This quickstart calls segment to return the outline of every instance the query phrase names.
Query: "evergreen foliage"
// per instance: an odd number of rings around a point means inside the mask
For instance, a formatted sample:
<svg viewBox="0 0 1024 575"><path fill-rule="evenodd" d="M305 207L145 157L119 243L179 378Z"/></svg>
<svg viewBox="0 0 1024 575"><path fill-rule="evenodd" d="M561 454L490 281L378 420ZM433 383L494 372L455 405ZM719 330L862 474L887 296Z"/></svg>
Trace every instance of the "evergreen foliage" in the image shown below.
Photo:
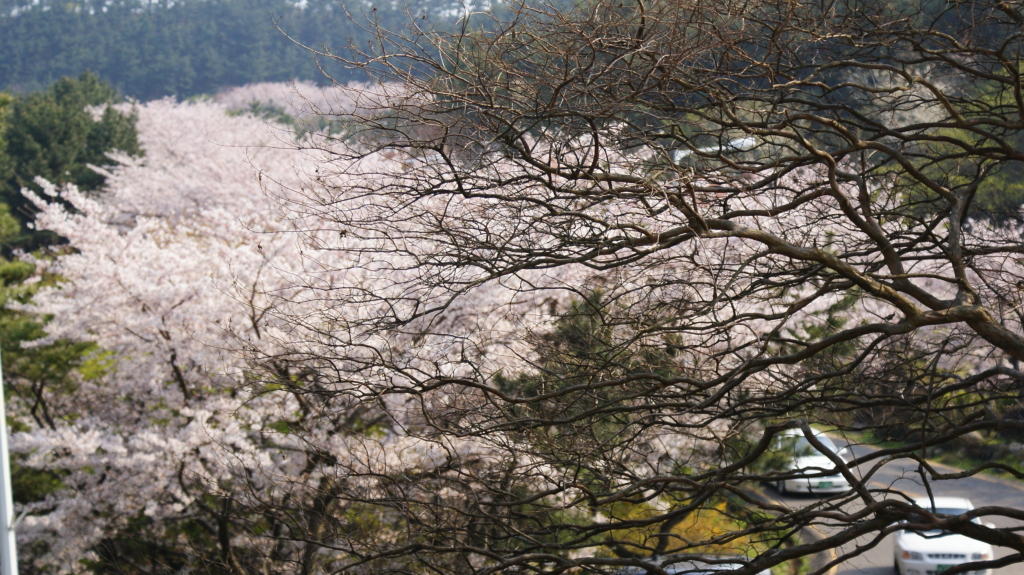
<svg viewBox="0 0 1024 575"><path fill-rule="evenodd" d="M85 190L96 190L102 183L104 177L89 167L109 164L107 153L115 149L134 155L140 153L133 116L119 111L113 107L120 99L113 87L101 81L94 74L86 73L77 78L62 78L44 91L15 97L11 103L4 123L0 164L9 166L0 182L0 200L12 208L13 213L24 221L32 220L28 203L20 191L24 187L37 188L33 182L37 176L58 184L73 183ZM23 246L28 238L8 238ZM40 238L28 242L33 246L39 245Z"/></svg>
<svg viewBox="0 0 1024 575"><path fill-rule="evenodd" d="M88 69L114 85L122 94L144 100L170 95L181 97L214 92L221 88L262 81L326 80L314 55L302 45L339 52L351 43L366 44L373 24L392 27L409 22L409 14L453 14L445 0L428 0L407 11L404 5L377 7L358 0L344 4L331 0L309 0L298 5L287 0L200 0L146 2L141 0L57 2L46 0L36 3L14 2L0 2L0 87L19 92L42 89L63 76L77 75ZM359 80L362 76L330 64L323 70L339 81Z"/></svg>

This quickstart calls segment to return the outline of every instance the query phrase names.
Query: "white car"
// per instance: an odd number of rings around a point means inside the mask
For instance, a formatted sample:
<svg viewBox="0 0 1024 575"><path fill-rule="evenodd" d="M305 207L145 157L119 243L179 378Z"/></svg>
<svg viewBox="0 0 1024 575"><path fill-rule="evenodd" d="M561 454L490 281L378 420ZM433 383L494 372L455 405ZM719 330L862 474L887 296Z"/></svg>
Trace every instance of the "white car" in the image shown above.
<svg viewBox="0 0 1024 575"><path fill-rule="evenodd" d="M789 429L776 436L774 449L787 457L789 461L787 469L782 470L788 473L802 472L800 476L791 479L775 481L775 487L780 494L795 492L806 493L841 493L850 490L850 483L840 474L824 476L819 474L836 468L833 461L813 447L800 429ZM844 462L848 461L846 448L839 449L829 437L819 430L812 428L816 438L829 450L840 457Z"/></svg>
<svg viewBox="0 0 1024 575"><path fill-rule="evenodd" d="M967 562L989 560L993 558L993 550L990 544L975 540L962 535L945 532L939 530L923 532L903 530L896 533L895 542L894 570L900 575L938 575L954 566ZM956 497L935 497L933 514L958 515L975 508L968 499ZM914 504L925 509L932 509L932 502L926 498L916 500ZM965 572L969 575L990 575L990 569ZM976 518L971 521L981 524L981 520Z"/></svg>
<svg viewBox="0 0 1024 575"><path fill-rule="evenodd" d="M743 568L744 564L727 562L737 560L736 556L717 558L723 562L710 562L699 559L677 557L674 562L672 557L666 556L648 559L647 561L658 565L667 573L674 575L712 575L717 572L735 570ZM641 567L629 567L619 571L620 575L643 575L649 572ZM758 575L771 575L770 570L762 570ZM712 559L706 555L703 559Z"/></svg>

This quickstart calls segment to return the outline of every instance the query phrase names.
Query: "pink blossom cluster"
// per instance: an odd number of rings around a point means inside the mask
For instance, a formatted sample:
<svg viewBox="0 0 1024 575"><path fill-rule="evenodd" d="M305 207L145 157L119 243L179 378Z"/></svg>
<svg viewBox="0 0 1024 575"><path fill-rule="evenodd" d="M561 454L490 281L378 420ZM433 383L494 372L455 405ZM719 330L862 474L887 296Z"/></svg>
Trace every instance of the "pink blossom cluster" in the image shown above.
<svg viewBox="0 0 1024 575"><path fill-rule="evenodd" d="M38 567L73 574L84 559L95 559L94 546L125 528L140 512L152 520L156 536L177 522L202 516L202 498L212 493L260 504L308 495L325 477L368 477L441 465L455 456L501 463L500 437L487 441L415 434L423 409L390 399L381 433L366 435L338 433L342 420L361 409L343 399L318 409L337 410L323 417L297 416L310 408L301 398L254 375L251 358L331 356L344 348L347 362L359 363L369 346L411 356L408 365L457 373L467 367L461 359L472 348L483 369L495 371L521 359L528 349L511 335L526 318L548 313L536 302L516 300L522 280L492 281L409 332L379 333L355 328L389 305L425 305L446 295L418 287L415 262L399 253L376 259L372 252L388 239L355 234L343 237L317 215L294 209L296 199L320 192L310 183L316 170L331 169L320 155L299 149L290 133L257 117L229 114L226 105L208 101L188 103L160 100L137 106L142 158L114 154L103 193L88 197L73 186L60 189L42 180L43 195L25 192L40 209L35 225L66 237L71 249L33 260L39 271L63 278L57 287L43 288L26 309L53 317L42 344L61 339L93 341L100 349L90 361L101 368L79 378L74 392L50 399L59 417L54 428L38 427L13 435L13 450L25 454L24 465L63 473L63 488L31 506L18 534L22 545L45 541L47 552L32 558ZM394 382L395 374L367 374L325 382L343 397L379 386L378 376ZM338 175L358 191L362 174L380 173L379 157ZM259 550L274 543L240 530L231 534L234 546ZM311 466L310 451L332 453L334 465ZM453 397L438 393L429 400L440 406L454 403ZM362 487L372 494L375 488L364 479Z"/></svg>

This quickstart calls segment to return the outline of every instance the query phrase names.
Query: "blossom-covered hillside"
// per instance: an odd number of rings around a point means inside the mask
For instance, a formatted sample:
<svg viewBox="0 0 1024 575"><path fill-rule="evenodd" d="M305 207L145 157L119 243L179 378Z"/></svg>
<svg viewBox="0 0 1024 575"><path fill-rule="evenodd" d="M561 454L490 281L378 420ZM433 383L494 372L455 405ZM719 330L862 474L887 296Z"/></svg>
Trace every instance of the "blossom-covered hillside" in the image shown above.
<svg viewBox="0 0 1024 575"><path fill-rule="evenodd" d="M136 106L142 157L114 154L102 193L88 195L71 186L60 189L41 179L42 195L24 191L41 210L35 224L69 240L51 256L31 258L40 277L51 274L61 278L56 287L43 288L26 310L53 317L42 345L58 340L95 341L99 350L82 368L74 390L47 399L55 424L35 426L13 436L13 449L26 457L21 464L57 474L62 486L32 505L18 532L24 560L40 571L74 573L83 566L134 562L142 572L163 573L212 563L239 570L278 570L308 560L310 569L349 561L407 537L408 519L375 501L380 487L367 477L421 472L462 457L486 468L504 465L509 456L497 438L482 440L418 433L425 411L397 400L367 398L381 374L332 374L331 361L360 362L358 349L319 366L308 359L358 335L337 332L338 340L324 339L323 326L373 316L385 302L372 300L335 306L327 295L334 289L350 295L386 276L389 293L398 298L418 272L414 260L396 255L373 262L368 255L381 238L333 233L323 213L307 210L310 197L325 197L315 175L331 171L342 193L360 194L366 177L399 160L381 156L346 165L332 164L324 150L338 144L326 138L300 145L287 128L236 110L268 91L278 98L290 88L275 84L216 101L181 103L166 99ZM483 286L441 318L382 340L394 350L413 345L421 362L466 366L457 356L475 348L481 368L495 371L518 362L528 347L510 335L532 315L537 322L554 303L543 293L513 301L517 287L496 283ZM307 542L310 525L320 522L321 539ZM550 480L542 465L535 474L538 487ZM419 302L438 297L421 292ZM437 396L442 404L458 398Z"/></svg>

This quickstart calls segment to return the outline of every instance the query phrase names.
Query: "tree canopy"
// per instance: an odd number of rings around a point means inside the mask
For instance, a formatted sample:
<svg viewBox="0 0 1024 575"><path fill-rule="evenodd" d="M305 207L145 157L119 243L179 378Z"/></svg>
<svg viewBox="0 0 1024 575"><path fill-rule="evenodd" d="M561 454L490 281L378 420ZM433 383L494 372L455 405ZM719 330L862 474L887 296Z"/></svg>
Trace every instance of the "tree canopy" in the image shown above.
<svg viewBox="0 0 1024 575"><path fill-rule="evenodd" d="M998 504L951 516L922 508L904 493L872 481L887 462L909 460L923 485L993 469L1024 479L1020 461L987 461L955 473L931 465L930 449L975 434L1020 434L1024 392L1024 213L1012 198L1024 131L1022 7L997 1L642 1L634 2L513 2L485 12L464 11L456 28L436 29L422 19L372 29L376 40L332 60L369 75L371 83L338 87L323 130L289 131L274 108L230 112L216 101L154 101L137 108L143 159L115 153L98 192L48 182L29 192L38 225L69 243L31 258L40 290L13 310L53 317L38 345L72 342L90 350L60 393L47 395L51 417L30 417L34 397L27 393L17 406L25 426L11 446L52 488L30 505L22 529L37 570L172 573L199 569L227 573L663 573L694 556L739 566L735 575L752 575L828 549L841 550L834 564L871 548L899 529L956 533L1012 550L1003 558L977 557L946 572L955 575L1024 561L1019 527L994 527L975 519L1021 520L1022 510ZM834 478L849 489L784 506L762 495L765 482ZM851 459L826 448L812 424L837 434L894 441ZM799 469L780 465L779 435L795 433L822 455ZM824 532L819 540L793 537L810 525Z"/></svg>
<svg viewBox="0 0 1024 575"><path fill-rule="evenodd" d="M320 0L297 3L284 0L196 0L151 2L139 0L112 2L88 0L73 3L52 1L28 2L6 0L0 10L0 89L25 92L42 90L64 76L76 76L88 70L114 85L122 94L143 100L171 95L182 97L213 93L222 88L264 81L310 80L325 83L316 57L299 44L320 49L345 50L351 42L363 44L372 37L369 31L374 22L397 28L411 16L426 14L433 20L445 21L451 11L451 2L425 1L408 6L388 3L379 5L361 1L342 3ZM364 80L364 75L333 64L332 60L321 58L319 63L339 81Z"/></svg>
<svg viewBox="0 0 1024 575"><path fill-rule="evenodd" d="M315 253L358 252L358 263L340 270L326 257L321 269L371 276L354 286L323 281L322 311L296 306L290 324L304 330L305 358L368 401L387 396L400 414L418 413L416 432L424 441L471 440L488 446L488 457L454 455L422 474L355 474L379 490L345 494L398 514L416 534L387 543L351 542L352 556L374 556L391 569L570 572L577 569L610 572L626 564L659 572L667 538L676 552L701 551L708 542L675 538L675 521L717 498L743 498L752 522L722 538L755 533L774 550L752 554L743 574L864 535L877 543L911 515L907 499L869 484L878 466L896 457L919 461L921 482L950 477L927 463L928 448L974 433L1018 429L1021 423L1000 413L1018 407L1024 384L1020 206L1007 201L993 214L1001 177L1019 170L1024 114L1021 80L1024 19L1019 6L998 2L844 2L513 3L506 19L483 16L450 33L391 30L347 63L377 73L379 106L340 114L354 129L343 147L328 142L319 149L332 160L294 210L333 222L334 238L320 224L306 231ZM820 476L839 473L853 488L794 510L775 507L745 495L745 486L794 477L758 465L777 433L796 428L815 444L809 422L906 441L848 462L833 453ZM989 528L960 519L934 519L944 529L1014 549L1018 554L961 570L995 567L1021 560L1024 550L1014 530ZM600 302L586 356L567 341L563 315L572 300ZM781 550L777 535L810 524L827 525L827 539ZM995 467L1024 478L1019 465L988 461L964 473ZM977 513L1019 519L1019 509L993 506ZM616 506L625 502L654 508L640 519Z"/></svg>
<svg viewBox="0 0 1024 575"><path fill-rule="evenodd" d="M40 177L59 184L73 183L85 190L94 191L103 183L105 177L94 168L109 164L108 152L119 151L132 155L140 154L135 128L135 119L130 111L122 111L114 106L120 103L120 97L112 86L101 81L93 74L86 73L77 78L62 78L44 90L15 97L10 104L2 125L2 145L0 157L9 167L0 184L0 198L24 223L33 220L30 205L20 191L25 187L39 189L34 180ZM21 240L37 243L43 239ZM18 241L13 236L6 241Z"/></svg>

